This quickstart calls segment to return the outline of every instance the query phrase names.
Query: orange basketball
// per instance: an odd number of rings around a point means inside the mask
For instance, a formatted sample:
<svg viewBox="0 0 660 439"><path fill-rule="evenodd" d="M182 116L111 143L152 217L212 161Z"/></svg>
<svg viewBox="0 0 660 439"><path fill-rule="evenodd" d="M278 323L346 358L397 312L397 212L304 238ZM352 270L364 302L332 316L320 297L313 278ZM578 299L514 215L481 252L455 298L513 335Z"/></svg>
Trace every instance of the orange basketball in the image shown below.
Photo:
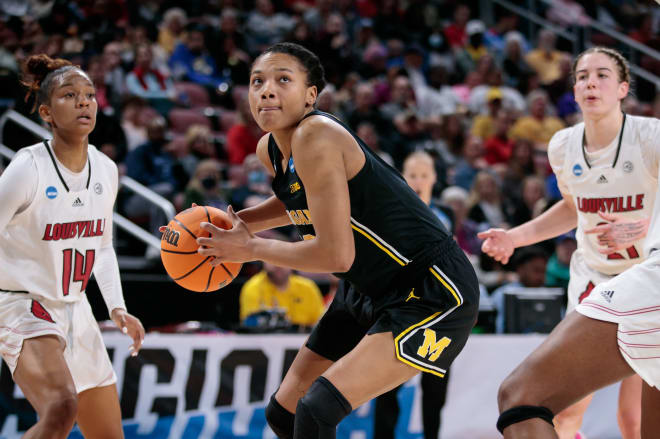
<svg viewBox="0 0 660 439"><path fill-rule="evenodd" d="M165 269L169 275L176 283L189 290L200 292L215 291L229 284L240 271L242 264L226 262L214 267L210 263L211 257L200 255L197 251L199 246L196 241L198 237L211 235L200 227L200 222L209 222L221 228L228 229L232 227L232 222L226 213L219 209L208 206L196 206L185 210L176 215L169 223L161 238L161 258Z"/></svg>

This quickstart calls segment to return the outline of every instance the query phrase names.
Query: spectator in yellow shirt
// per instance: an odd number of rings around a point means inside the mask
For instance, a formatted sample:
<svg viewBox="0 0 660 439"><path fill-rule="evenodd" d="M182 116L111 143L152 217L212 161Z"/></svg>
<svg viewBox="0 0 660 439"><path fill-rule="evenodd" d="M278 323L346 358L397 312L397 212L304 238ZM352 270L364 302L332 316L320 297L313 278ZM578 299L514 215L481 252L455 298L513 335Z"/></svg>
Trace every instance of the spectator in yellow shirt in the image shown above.
<svg viewBox="0 0 660 439"><path fill-rule="evenodd" d="M486 98L488 106L488 114L479 114L474 117L473 124L471 130L471 134L478 137L483 140L492 137L495 133L495 120L499 111L502 107L503 93L498 87L492 87L487 93Z"/></svg>
<svg viewBox="0 0 660 439"><path fill-rule="evenodd" d="M247 281L240 292L240 316L241 322L252 315L260 312L281 309L285 311L287 320L293 325L308 326L314 326L325 310L321 293L317 285L311 280L292 273L291 269L277 266L264 262L263 270Z"/></svg>
<svg viewBox="0 0 660 439"><path fill-rule="evenodd" d="M537 49L532 50L526 55L525 60L537 73L542 84L546 85L551 83L561 77L561 71L560 66L562 57L566 54L555 49L556 36L552 30L544 29L539 32Z"/></svg>
<svg viewBox="0 0 660 439"><path fill-rule="evenodd" d="M515 140L524 139L534 142L536 144L543 144L547 145L554 133L564 128L564 123L557 117L546 115L546 108L548 101L548 96L543 90L536 90L531 92L528 99L530 114L519 118L511 128L509 132L509 137Z"/></svg>

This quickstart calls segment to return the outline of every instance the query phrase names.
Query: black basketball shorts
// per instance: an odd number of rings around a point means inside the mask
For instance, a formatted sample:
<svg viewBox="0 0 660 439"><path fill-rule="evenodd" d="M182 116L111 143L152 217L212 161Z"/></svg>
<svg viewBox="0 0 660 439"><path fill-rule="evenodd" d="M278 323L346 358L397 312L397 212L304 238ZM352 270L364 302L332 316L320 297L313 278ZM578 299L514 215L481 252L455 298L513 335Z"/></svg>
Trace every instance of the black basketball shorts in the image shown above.
<svg viewBox="0 0 660 439"><path fill-rule="evenodd" d="M342 282L331 305L312 332L306 344L310 350L335 362L352 350L366 334L390 332L394 335L395 355L399 360L422 371L443 377L449 366L465 345L469 334L477 319L479 294L478 282L474 270L461 249L452 241L446 248L413 277L381 295L375 298L360 293L348 282Z"/></svg>

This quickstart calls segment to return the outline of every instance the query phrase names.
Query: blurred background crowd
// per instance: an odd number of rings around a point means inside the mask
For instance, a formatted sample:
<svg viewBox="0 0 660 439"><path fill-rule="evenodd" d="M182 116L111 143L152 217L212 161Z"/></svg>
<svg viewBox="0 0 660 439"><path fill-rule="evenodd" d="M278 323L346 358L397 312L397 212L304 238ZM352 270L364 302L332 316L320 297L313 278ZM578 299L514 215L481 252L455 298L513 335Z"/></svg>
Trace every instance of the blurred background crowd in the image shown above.
<svg viewBox="0 0 660 439"><path fill-rule="evenodd" d="M40 123L18 84L21 63L33 52L66 58L83 67L96 84L99 113L90 141L118 163L121 174L127 175L173 202L178 211L195 203L239 210L271 196L270 179L253 152L262 133L253 120L247 102L250 64L263 48L280 41L295 41L320 56L329 84L318 99L318 109L337 115L386 161L401 170L407 155L422 150L434 159L429 178L434 205L441 207L446 224L474 265L484 288L483 303L497 296L497 290L511 285L565 287L568 280L568 264L576 239L570 234L519 254L505 268L481 254L477 233L490 227L512 227L535 217L561 197L547 160L547 144L555 132L580 120L579 110L572 96L572 43L546 26L537 31L521 23L519 16L491 2L442 0L189 0L185 2L161 0L0 0L0 113L9 107ZM534 11L562 30L595 21L659 51L660 9L652 0L549 0L535 2ZM623 107L631 114L660 117L660 98L654 84L638 79ZM158 216L136 194L120 193L117 211L155 233L167 219ZM300 302L275 297L293 283L271 266L261 272L275 287L268 300L251 302L254 326L272 320L272 314L260 320L253 315L269 307L286 308ZM636 60L640 66L660 77L660 59L643 55ZM316 277L327 302L336 283L328 277ZM592 43L617 46L608 34L595 32L588 34ZM308 285L314 308L318 309L320 292L304 282L296 281L297 288ZM259 272L260 265L246 265L243 280ZM300 325L311 326L323 309L310 318L306 313ZM278 238L293 240L292 227ZM296 320L285 308L284 321ZM128 238L122 245L131 251Z"/></svg>

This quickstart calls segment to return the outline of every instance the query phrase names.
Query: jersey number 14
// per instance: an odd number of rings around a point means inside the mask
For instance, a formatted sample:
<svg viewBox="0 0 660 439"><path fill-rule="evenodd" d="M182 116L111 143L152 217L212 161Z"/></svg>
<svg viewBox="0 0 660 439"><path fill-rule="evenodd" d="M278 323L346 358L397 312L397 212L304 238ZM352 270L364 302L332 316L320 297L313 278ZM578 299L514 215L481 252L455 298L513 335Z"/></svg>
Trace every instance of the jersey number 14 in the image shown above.
<svg viewBox="0 0 660 439"><path fill-rule="evenodd" d="M69 290L71 282L81 282L81 287L80 291L84 292L92 273L95 259L95 250L86 250L84 255L77 250L69 249L63 249L63 256L62 290L64 296L69 295Z"/></svg>

